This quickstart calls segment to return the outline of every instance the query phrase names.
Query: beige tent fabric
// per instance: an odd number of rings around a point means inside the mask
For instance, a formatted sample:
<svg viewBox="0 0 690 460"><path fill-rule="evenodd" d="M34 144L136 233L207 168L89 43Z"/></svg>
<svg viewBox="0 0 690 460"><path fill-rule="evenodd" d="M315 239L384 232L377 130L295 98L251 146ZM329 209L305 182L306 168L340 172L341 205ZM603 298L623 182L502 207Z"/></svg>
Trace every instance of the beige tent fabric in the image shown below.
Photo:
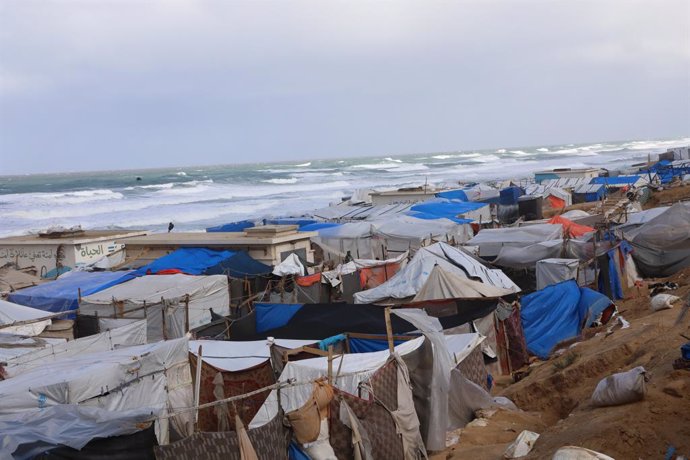
<svg viewBox="0 0 690 460"><path fill-rule="evenodd" d="M354 454L354 460L373 460L372 455L372 448L366 431L353 411L343 398L340 402L340 410L339 419L352 431L352 442Z"/></svg>
<svg viewBox="0 0 690 460"><path fill-rule="evenodd" d="M257 454L252 444L246 429L238 415L235 415L235 425L238 438L238 442L241 460L258 460Z"/></svg>
<svg viewBox="0 0 690 460"><path fill-rule="evenodd" d="M471 298L498 297L504 296L512 294L510 290L461 277L455 273L449 272L437 265L433 269L426 282L413 299L413 302L446 299Z"/></svg>
<svg viewBox="0 0 690 460"><path fill-rule="evenodd" d="M406 460L415 460L421 458L427 458L426 451L420 430L420 423L415 408L408 369L405 363L397 353L393 353L392 357L396 360L397 366L397 409L391 412L394 418L398 432L402 437L404 454Z"/></svg>
<svg viewBox="0 0 690 460"><path fill-rule="evenodd" d="M8 293L28 287L34 286L40 284L45 281L38 277L24 271L17 270L9 266L0 268L0 293Z"/></svg>

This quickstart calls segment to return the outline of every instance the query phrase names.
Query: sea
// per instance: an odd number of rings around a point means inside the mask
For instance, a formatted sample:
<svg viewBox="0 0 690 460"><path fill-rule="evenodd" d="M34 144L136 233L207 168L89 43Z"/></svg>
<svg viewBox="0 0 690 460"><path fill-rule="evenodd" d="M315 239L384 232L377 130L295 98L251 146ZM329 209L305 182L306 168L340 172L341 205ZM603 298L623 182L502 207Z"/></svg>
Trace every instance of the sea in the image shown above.
<svg viewBox="0 0 690 460"><path fill-rule="evenodd" d="M193 166L176 168L0 176L0 236L18 235L36 232L55 226L72 227L78 225L85 229L141 229L166 232L170 221L176 230L202 231L207 227L240 220L285 217L298 217L351 196L355 190L368 188L387 189L428 184L456 186L460 183L529 179L536 170L564 167L576 168L591 167L619 170L652 158L672 147L690 145L690 137L681 138L524 147L357 158L315 159L310 161L208 166Z"/></svg>

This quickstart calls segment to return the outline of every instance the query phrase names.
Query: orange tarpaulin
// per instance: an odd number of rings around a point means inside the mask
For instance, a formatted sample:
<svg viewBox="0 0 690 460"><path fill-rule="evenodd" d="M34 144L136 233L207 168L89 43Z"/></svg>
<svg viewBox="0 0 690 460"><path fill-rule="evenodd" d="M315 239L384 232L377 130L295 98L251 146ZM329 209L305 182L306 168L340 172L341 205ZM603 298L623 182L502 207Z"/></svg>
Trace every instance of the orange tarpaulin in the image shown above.
<svg viewBox="0 0 690 460"><path fill-rule="evenodd" d="M569 237L574 238L581 236L596 229L585 225L580 225L560 216L555 216L549 220L548 223L553 224L561 224Z"/></svg>
<svg viewBox="0 0 690 460"><path fill-rule="evenodd" d="M296 278L296 281L298 285L304 287L308 287L312 285L321 281L321 273L317 273L312 275L302 276Z"/></svg>
<svg viewBox="0 0 690 460"><path fill-rule="evenodd" d="M363 268L360 271L360 281L362 289L371 289L384 283L391 277L400 270L400 265L398 262L375 267Z"/></svg>
<svg viewBox="0 0 690 460"><path fill-rule="evenodd" d="M547 199L551 207L555 209L559 209L564 208L566 205L566 201L553 195L549 195L548 194Z"/></svg>

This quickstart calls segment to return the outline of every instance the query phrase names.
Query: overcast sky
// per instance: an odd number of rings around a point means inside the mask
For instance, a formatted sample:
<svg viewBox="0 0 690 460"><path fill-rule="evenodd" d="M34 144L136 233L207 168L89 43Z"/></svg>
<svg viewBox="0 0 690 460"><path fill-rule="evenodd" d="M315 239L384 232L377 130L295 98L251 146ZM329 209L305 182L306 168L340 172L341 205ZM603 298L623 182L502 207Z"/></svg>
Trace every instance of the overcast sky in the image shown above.
<svg viewBox="0 0 690 460"><path fill-rule="evenodd" d="M304 1L158 0L0 0L0 174L210 164L394 154L681 136L690 135L690 2L686 0L499 1L413 2Z"/></svg>

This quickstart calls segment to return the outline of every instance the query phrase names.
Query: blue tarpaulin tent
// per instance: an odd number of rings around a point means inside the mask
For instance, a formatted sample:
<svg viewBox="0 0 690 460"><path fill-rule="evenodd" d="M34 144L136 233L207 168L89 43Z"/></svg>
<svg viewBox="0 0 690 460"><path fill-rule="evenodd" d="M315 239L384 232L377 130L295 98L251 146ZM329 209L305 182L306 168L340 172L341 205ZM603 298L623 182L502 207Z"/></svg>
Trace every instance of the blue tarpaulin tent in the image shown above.
<svg viewBox="0 0 690 460"><path fill-rule="evenodd" d="M425 218L415 214L418 213L422 216L436 216L436 218L444 218L452 220L459 223L466 223L467 219L457 217L458 215L465 214L469 212L477 210L488 204L477 202L466 202L443 199L435 199L433 200L417 204L411 207L409 215L420 218Z"/></svg>
<svg viewBox="0 0 690 460"><path fill-rule="evenodd" d="M440 192L435 194L436 197L441 198L452 200L462 201L466 202L469 201L468 197L464 190L451 190L447 191Z"/></svg>
<svg viewBox="0 0 690 460"><path fill-rule="evenodd" d="M543 359L547 359L554 347L560 342L578 336L583 328L592 324L606 308L612 304L611 300L602 294L587 288L580 288L574 280L568 280L545 288L523 297L521 301L521 318L525 338L529 352Z"/></svg>
<svg viewBox="0 0 690 460"><path fill-rule="evenodd" d="M261 303L255 303L256 321L256 332L261 333L273 329L279 328L286 325L295 314L302 308L303 304L283 304Z"/></svg>
<svg viewBox="0 0 690 460"><path fill-rule="evenodd" d="M343 224L338 223L324 222L318 222L316 223L308 224L300 227L299 231L317 231L328 228L337 227Z"/></svg>
<svg viewBox="0 0 690 460"><path fill-rule="evenodd" d="M253 259L245 251L215 250L204 248L181 248L146 265L131 273L128 279L149 274L157 274L164 272L176 271L190 275L205 275L224 274L236 278L254 277L272 272L271 267Z"/></svg>
<svg viewBox="0 0 690 460"><path fill-rule="evenodd" d="M303 218L277 218L273 219L264 219L264 225L297 225L301 228L306 225L317 223L317 221L313 219Z"/></svg>
<svg viewBox="0 0 690 460"><path fill-rule="evenodd" d="M635 184L637 182L641 179L641 175L630 175L626 176L606 177L596 177L591 179L590 184L604 184L604 185L621 187Z"/></svg>
<svg viewBox="0 0 690 460"><path fill-rule="evenodd" d="M84 296L95 293L120 283L129 272L111 272L107 271L101 272L73 271L56 280L11 293L8 300L15 303L50 312L59 312L77 309L78 305L79 291Z"/></svg>
<svg viewBox="0 0 690 460"><path fill-rule="evenodd" d="M256 225L250 221L245 220L243 221L235 222L207 228L205 232L241 232L248 228L254 227Z"/></svg>
<svg viewBox="0 0 690 460"><path fill-rule="evenodd" d="M574 203L589 202L599 201L599 200L604 198L606 194L606 186L603 184L584 184L586 185L581 185L575 188L572 195Z"/></svg>

